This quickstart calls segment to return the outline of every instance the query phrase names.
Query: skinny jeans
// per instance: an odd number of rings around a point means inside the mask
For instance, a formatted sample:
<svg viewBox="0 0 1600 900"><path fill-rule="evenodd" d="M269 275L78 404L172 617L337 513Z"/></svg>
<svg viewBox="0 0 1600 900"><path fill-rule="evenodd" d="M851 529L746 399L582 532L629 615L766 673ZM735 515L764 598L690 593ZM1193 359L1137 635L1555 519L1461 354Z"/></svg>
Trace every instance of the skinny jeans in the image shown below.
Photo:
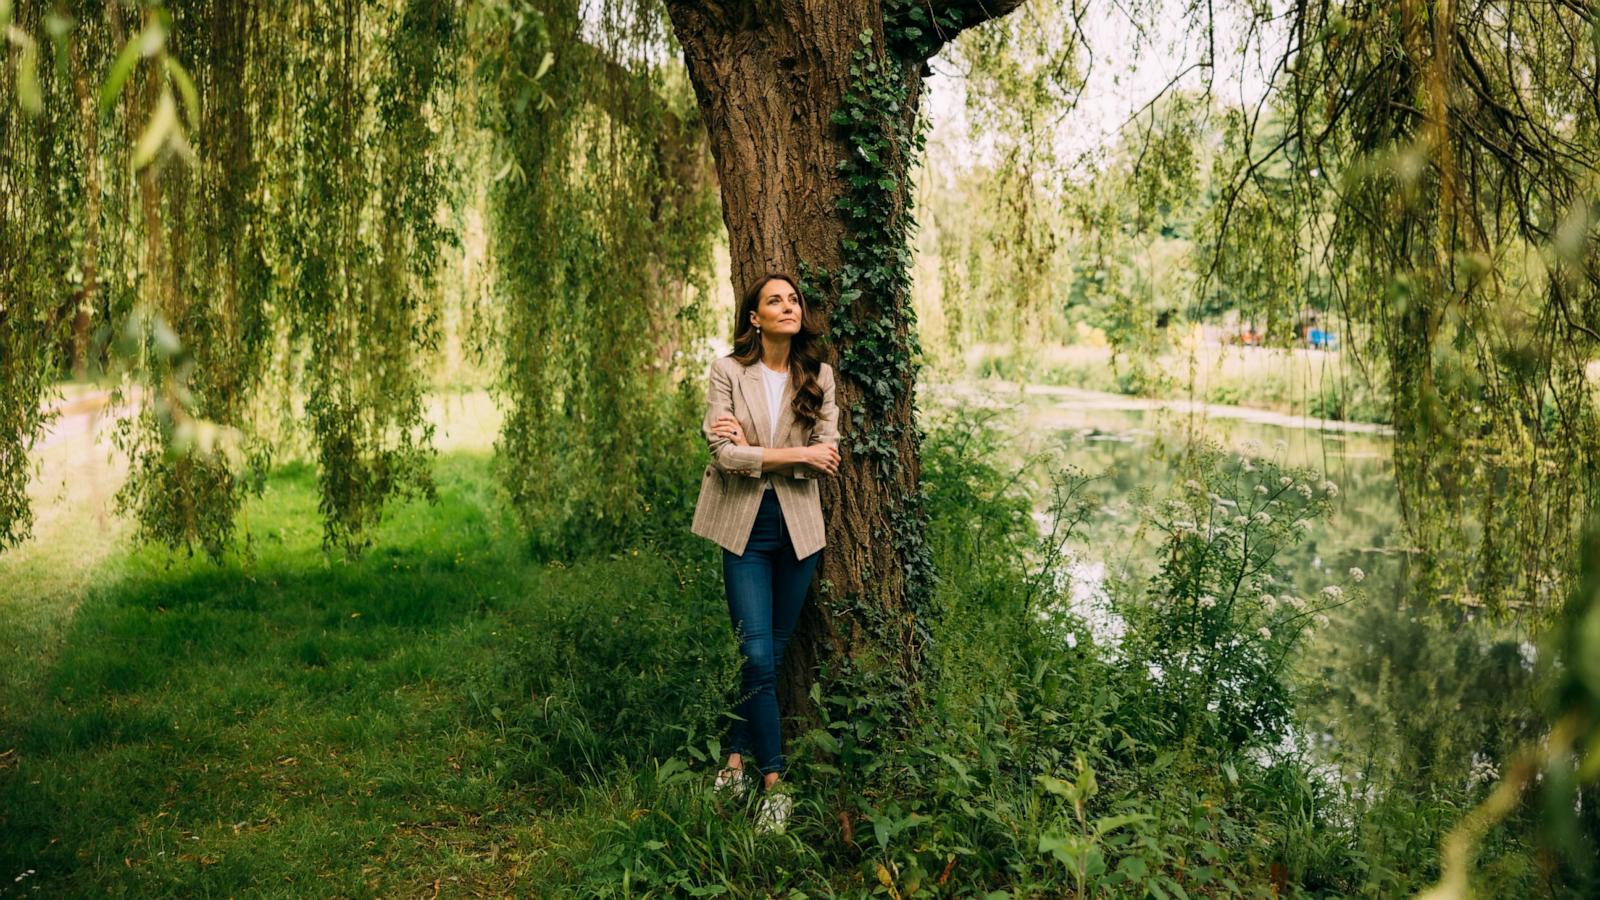
<svg viewBox="0 0 1600 900"><path fill-rule="evenodd" d="M754 754L760 773L782 773L785 767L775 683L788 642L792 636L822 551L817 551L802 559L796 557L775 490L765 490L743 555L721 550L729 613L742 658L742 691L729 727L727 745L730 752Z"/></svg>

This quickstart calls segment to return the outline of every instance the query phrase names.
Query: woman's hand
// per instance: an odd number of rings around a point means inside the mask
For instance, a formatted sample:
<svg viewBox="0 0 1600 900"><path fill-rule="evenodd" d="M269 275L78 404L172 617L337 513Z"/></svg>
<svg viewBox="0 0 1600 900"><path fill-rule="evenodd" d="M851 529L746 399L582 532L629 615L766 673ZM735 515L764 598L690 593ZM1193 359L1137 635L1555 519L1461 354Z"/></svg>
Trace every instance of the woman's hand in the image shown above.
<svg viewBox="0 0 1600 900"><path fill-rule="evenodd" d="M735 416L723 416L715 420L712 426L713 432L729 440L736 445L749 446L742 428Z"/></svg>
<svg viewBox="0 0 1600 900"><path fill-rule="evenodd" d="M836 445L832 443L820 443L809 445L804 448L807 457L805 462L821 472L831 476L837 474L840 457Z"/></svg>

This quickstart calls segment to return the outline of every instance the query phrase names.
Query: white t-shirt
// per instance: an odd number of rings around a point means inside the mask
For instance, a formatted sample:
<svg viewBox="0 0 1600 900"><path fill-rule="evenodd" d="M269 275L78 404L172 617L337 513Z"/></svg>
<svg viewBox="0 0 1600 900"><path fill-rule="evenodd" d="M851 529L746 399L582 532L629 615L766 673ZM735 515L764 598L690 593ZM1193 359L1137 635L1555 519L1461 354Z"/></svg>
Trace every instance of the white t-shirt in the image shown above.
<svg viewBox="0 0 1600 900"><path fill-rule="evenodd" d="M759 362L769 411L769 432L765 442L765 446L772 447L775 441L776 425L779 415L784 388L788 378L788 372L777 372L771 369L763 362ZM772 488L772 481L764 477L766 490Z"/></svg>

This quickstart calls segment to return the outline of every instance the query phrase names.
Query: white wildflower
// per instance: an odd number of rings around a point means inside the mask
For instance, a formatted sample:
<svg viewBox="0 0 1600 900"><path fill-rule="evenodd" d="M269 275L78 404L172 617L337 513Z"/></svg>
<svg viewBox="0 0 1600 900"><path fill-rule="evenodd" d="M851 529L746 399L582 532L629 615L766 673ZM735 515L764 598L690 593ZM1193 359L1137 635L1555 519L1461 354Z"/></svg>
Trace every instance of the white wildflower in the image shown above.
<svg viewBox="0 0 1600 900"><path fill-rule="evenodd" d="M1496 781L1499 777L1499 772L1492 759L1475 752L1469 776L1469 782L1474 785Z"/></svg>
<svg viewBox="0 0 1600 900"><path fill-rule="evenodd" d="M1339 492L1338 486L1333 481L1324 480L1319 487L1330 497L1337 497Z"/></svg>
<svg viewBox="0 0 1600 900"><path fill-rule="evenodd" d="M1251 520L1254 524L1261 525L1266 525L1271 523L1272 519L1271 515L1264 511L1258 511L1252 515Z"/></svg>
<svg viewBox="0 0 1600 900"><path fill-rule="evenodd" d="M1241 457L1241 470L1247 473L1254 472L1255 468L1254 463L1247 457Z"/></svg>
<svg viewBox="0 0 1600 900"><path fill-rule="evenodd" d="M1258 484L1253 488L1257 494L1264 495L1268 492L1268 487L1264 484Z"/></svg>
<svg viewBox="0 0 1600 900"><path fill-rule="evenodd" d="M1337 585L1328 585L1323 588L1321 593L1331 601L1339 601L1342 597L1342 588Z"/></svg>
<svg viewBox="0 0 1600 900"><path fill-rule="evenodd" d="M1313 527L1311 522L1306 519L1298 519L1292 524L1297 528L1304 533L1309 534L1312 530Z"/></svg>
<svg viewBox="0 0 1600 900"><path fill-rule="evenodd" d="M1187 520L1179 520L1172 523L1174 529L1180 532L1196 531L1197 526L1195 522Z"/></svg>
<svg viewBox="0 0 1600 900"><path fill-rule="evenodd" d="M1302 483L1296 486L1296 490L1306 499L1310 499L1313 494L1313 490L1309 484Z"/></svg>
<svg viewBox="0 0 1600 900"><path fill-rule="evenodd" d="M1280 477L1278 482L1281 487L1289 487L1293 482L1292 478L1286 475Z"/></svg>
<svg viewBox="0 0 1600 900"><path fill-rule="evenodd" d="M1352 567L1349 571L1349 576L1352 581L1359 583L1365 578L1365 573L1360 567Z"/></svg>
<svg viewBox="0 0 1600 900"><path fill-rule="evenodd" d="M1260 596L1260 602L1262 607L1265 612L1270 613L1274 612L1277 606L1278 602L1277 598L1270 594L1265 593Z"/></svg>
<svg viewBox="0 0 1600 900"><path fill-rule="evenodd" d="M1184 481L1183 486L1185 489L1198 492L1203 490L1203 486L1198 481L1191 479Z"/></svg>
<svg viewBox="0 0 1600 900"><path fill-rule="evenodd" d="M1235 526L1244 526L1250 521L1249 518L1241 514L1233 517L1232 522Z"/></svg>
<svg viewBox="0 0 1600 900"><path fill-rule="evenodd" d="M1267 627L1263 626L1258 630L1257 634L1264 640L1269 640L1272 636L1271 630Z"/></svg>
<svg viewBox="0 0 1600 900"><path fill-rule="evenodd" d="M1274 441L1274 448L1279 451L1286 451L1287 447L1287 441L1281 438Z"/></svg>
<svg viewBox="0 0 1600 900"><path fill-rule="evenodd" d="M1294 595L1285 594L1280 598L1282 602L1299 612L1303 612L1306 608L1306 601L1299 597Z"/></svg>
<svg viewBox="0 0 1600 900"><path fill-rule="evenodd" d="M1314 621L1318 628L1325 628L1329 623L1329 617L1320 613L1314 616Z"/></svg>
<svg viewBox="0 0 1600 900"><path fill-rule="evenodd" d="M1216 599L1212 596L1208 595L1203 595L1198 599L1198 604L1201 609L1210 609L1215 607L1217 603Z"/></svg>

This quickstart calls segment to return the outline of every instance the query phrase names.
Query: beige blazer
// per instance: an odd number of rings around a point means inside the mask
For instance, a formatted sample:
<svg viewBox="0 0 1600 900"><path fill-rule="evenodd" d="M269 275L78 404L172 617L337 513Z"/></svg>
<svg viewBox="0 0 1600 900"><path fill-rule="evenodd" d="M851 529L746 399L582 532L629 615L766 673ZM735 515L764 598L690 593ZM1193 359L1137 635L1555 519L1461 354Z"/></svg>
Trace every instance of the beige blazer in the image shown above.
<svg viewBox="0 0 1600 900"><path fill-rule="evenodd" d="M712 457L704 472L691 528L692 533L709 539L735 554L743 555L764 493L763 473L771 479L797 558L804 558L825 546L824 522L820 504L819 471L801 463L761 472L761 461L769 423L766 397L758 362L746 367L730 356L716 358L710 367L706 414L701 426ZM838 442L834 373L830 364L822 363L817 379L823 390L823 402L814 428L805 428L796 421L792 411L793 385L785 384L772 446L778 448ZM749 446L739 445L712 432L712 423L722 416L733 415L740 423Z"/></svg>

